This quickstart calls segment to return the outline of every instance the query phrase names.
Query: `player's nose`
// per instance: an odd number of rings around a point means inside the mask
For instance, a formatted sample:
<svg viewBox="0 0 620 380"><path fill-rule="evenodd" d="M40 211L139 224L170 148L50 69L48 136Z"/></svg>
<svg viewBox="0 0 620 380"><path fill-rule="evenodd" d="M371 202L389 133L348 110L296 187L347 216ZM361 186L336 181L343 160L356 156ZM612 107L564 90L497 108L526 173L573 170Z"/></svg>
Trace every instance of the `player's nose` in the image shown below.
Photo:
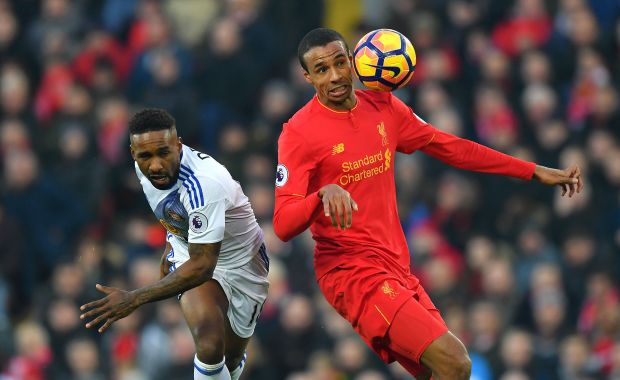
<svg viewBox="0 0 620 380"><path fill-rule="evenodd" d="M330 80L335 83L340 81L342 79L342 75L340 71L334 68L331 71L330 76Z"/></svg>
<svg viewBox="0 0 620 380"><path fill-rule="evenodd" d="M158 173L162 172L164 168L163 164L160 160L154 159L156 160L152 160L149 166L149 172L154 173Z"/></svg>

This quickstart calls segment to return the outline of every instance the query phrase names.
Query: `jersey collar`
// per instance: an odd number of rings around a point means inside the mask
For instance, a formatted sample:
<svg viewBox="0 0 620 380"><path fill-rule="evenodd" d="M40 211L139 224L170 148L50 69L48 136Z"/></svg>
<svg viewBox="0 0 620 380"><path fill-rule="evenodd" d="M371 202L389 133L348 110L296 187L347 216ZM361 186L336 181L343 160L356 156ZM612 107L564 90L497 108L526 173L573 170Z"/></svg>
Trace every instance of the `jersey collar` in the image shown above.
<svg viewBox="0 0 620 380"><path fill-rule="evenodd" d="M350 110L346 111L342 111L334 110L325 105L319 100L317 95L315 94L313 98L313 103L317 106L314 108L318 109L318 112L328 117L339 119L349 119L355 112L358 107L360 102L360 98L356 95L356 99L357 101L354 107Z"/></svg>

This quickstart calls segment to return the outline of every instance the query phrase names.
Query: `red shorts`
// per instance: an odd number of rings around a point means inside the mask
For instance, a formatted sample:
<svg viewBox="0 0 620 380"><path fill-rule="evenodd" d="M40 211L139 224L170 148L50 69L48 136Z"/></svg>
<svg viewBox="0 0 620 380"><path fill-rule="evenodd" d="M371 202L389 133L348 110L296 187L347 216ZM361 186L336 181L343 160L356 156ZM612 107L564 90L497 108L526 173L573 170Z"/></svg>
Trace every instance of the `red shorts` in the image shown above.
<svg viewBox="0 0 620 380"><path fill-rule="evenodd" d="M422 354L430 343L448 331L447 327L440 314L415 276L411 274L395 273L382 267L380 263L370 260L364 260L340 265L323 275L318 281L319 286L326 299L337 311L342 316L350 322L353 327L368 345L387 363L397 360L401 362L406 358L418 364ZM400 334L387 339L388 330L400 313L407 318L408 329L406 334ZM405 367L411 371L412 363ZM404 355L402 347L407 347Z"/></svg>

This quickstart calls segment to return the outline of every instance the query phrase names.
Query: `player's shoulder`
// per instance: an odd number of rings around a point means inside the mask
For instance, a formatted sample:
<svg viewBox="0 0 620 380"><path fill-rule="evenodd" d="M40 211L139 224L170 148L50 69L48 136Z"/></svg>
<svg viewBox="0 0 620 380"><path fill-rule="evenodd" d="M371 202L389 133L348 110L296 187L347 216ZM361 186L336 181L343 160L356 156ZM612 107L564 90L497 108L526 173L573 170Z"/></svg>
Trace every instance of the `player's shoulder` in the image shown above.
<svg viewBox="0 0 620 380"><path fill-rule="evenodd" d="M184 145L183 148L183 156L180 163L179 174L180 179L191 187L192 183L197 187L212 186L219 187L219 184L233 180L227 169L214 158L208 154Z"/></svg>
<svg viewBox="0 0 620 380"><path fill-rule="evenodd" d="M391 92L387 92L372 90L356 90L356 94L361 103L368 108L372 108L378 111L384 112L386 111L392 114L399 115L409 115L412 111L411 107Z"/></svg>
<svg viewBox="0 0 620 380"><path fill-rule="evenodd" d="M316 102L314 98L312 98L302 107L294 114L291 117L288 121L283 124L283 131L295 132L299 132L301 130L311 122L320 117L320 113L315 112Z"/></svg>
<svg viewBox="0 0 620 380"><path fill-rule="evenodd" d="M180 163L182 167L188 167L196 171L205 171L209 169L207 168L217 162L212 156L199 150L183 144L182 149L182 154Z"/></svg>
<svg viewBox="0 0 620 380"><path fill-rule="evenodd" d="M356 89L355 93L359 101L363 103L367 103L371 105L375 105L382 106L390 104L392 102L393 94L390 92L380 91L365 89Z"/></svg>

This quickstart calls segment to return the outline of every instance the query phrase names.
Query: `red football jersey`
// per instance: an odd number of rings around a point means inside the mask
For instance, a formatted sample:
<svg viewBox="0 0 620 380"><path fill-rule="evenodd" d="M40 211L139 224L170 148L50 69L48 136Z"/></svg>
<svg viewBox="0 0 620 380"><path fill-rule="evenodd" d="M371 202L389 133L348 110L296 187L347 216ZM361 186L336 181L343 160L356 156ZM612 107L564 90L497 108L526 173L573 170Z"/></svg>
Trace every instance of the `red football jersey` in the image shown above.
<svg viewBox="0 0 620 380"><path fill-rule="evenodd" d="M536 165L512 157L475 143L443 132L433 127L420 118L407 106L392 94L367 90L356 90L357 104L352 110L341 112L332 110L321 104L316 96L300 110L285 124L279 139L274 228L277 235L286 241L310 227L316 245L314 261L317 278L344 262L368 258L384 263L385 267L409 273L410 257L405 237L398 218L394 174L394 152L410 153L420 150L453 166L464 169L499 174L530 180ZM317 194L319 189L328 184L336 184L348 191L359 206L359 211L353 213L352 227L343 231L331 225L331 218L324 216L322 203Z"/></svg>

